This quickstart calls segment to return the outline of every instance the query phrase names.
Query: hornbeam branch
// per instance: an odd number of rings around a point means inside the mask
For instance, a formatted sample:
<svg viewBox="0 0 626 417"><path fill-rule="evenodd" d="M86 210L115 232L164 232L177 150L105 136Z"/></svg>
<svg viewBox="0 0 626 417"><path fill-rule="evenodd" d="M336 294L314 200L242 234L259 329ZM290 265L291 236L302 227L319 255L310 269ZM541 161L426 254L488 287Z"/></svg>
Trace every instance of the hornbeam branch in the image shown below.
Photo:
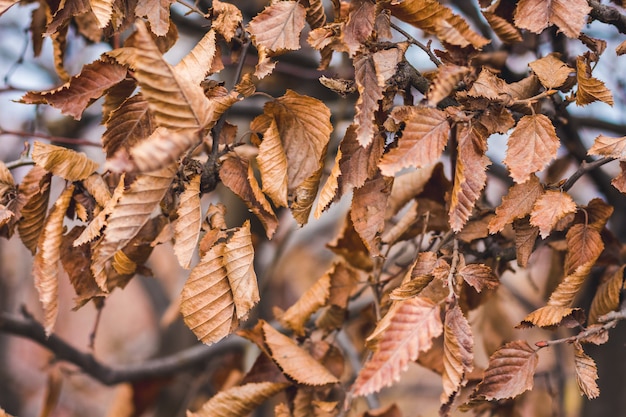
<svg viewBox="0 0 626 417"><path fill-rule="evenodd" d="M589 5L592 9L590 16L595 19L604 23L612 25L616 27L620 33L626 34L626 16L620 13L619 10L613 7L602 4L596 0L589 0Z"/></svg>
<svg viewBox="0 0 626 417"><path fill-rule="evenodd" d="M196 345L171 355L146 361L138 364L129 364L119 368L107 365L97 360L93 355L78 350L59 337L53 334L46 338L44 327L31 317L23 317L7 312L0 312L0 332L21 336L37 343L54 354L57 359L73 364L79 368L85 373L105 385L109 386L125 382L134 382L153 378L170 376L195 366L212 358L234 350L243 349L245 343L243 339L231 337L211 346L201 345Z"/></svg>

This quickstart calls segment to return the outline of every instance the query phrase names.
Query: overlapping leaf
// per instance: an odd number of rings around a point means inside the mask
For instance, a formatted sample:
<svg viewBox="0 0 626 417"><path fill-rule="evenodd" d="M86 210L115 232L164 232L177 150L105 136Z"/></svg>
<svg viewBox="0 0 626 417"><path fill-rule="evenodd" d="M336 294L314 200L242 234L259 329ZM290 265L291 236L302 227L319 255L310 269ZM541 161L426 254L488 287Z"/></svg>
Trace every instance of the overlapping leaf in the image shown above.
<svg viewBox="0 0 626 417"><path fill-rule="evenodd" d="M350 3L350 10L347 21L341 33L341 39L347 48L349 55L354 56L361 47L370 37L374 28L374 23L376 16L376 5L368 0L358 0Z"/></svg>
<svg viewBox="0 0 626 417"><path fill-rule="evenodd" d="M296 50L300 48L300 34L305 25L306 9L299 3L295 1L279 1L265 8L265 10L254 17L247 27L256 45L260 45L272 52L281 52L287 50Z"/></svg>
<svg viewBox="0 0 626 417"><path fill-rule="evenodd" d="M535 175L531 175L530 179L523 183L515 184L510 188L507 195L503 197L502 202L496 209L496 215L489 223L489 232L493 234L497 232L502 231L506 224L511 223L514 219L522 218L531 212L536 201L543 193L543 188Z"/></svg>
<svg viewBox="0 0 626 417"><path fill-rule="evenodd" d="M284 207L288 206L287 195L288 197L288 178L287 174L288 168L288 161L281 141L280 134L276 122L273 118L270 125L263 135L263 140L259 148L259 153L257 157L263 190L272 200L277 207Z"/></svg>
<svg viewBox="0 0 626 417"><path fill-rule="evenodd" d="M588 150L588 154L591 155L605 156L620 159L626 159L626 136L617 138L600 135L596 137L593 146Z"/></svg>
<svg viewBox="0 0 626 417"><path fill-rule="evenodd" d="M591 75L591 68L589 63L585 56L579 56L576 61L577 67L576 76L577 74L578 90L576 94L576 104L580 106L588 104L597 101L602 101L612 106L614 103L613 97L611 92L602 81L596 78Z"/></svg>
<svg viewBox="0 0 626 417"><path fill-rule="evenodd" d="M543 86L549 89L559 88L565 83L568 78L574 71L573 69L560 60L556 54L550 54L545 57L529 63L529 66L538 77Z"/></svg>
<svg viewBox="0 0 626 417"><path fill-rule="evenodd" d="M435 106L454 91L459 83L470 71L470 69L466 67L449 64L441 65L437 70L437 76L430 86L427 94L429 106Z"/></svg>
<svg viewBox="0 0 626 417"><path fill-rule="evenodd" d="M106 124L107 130L103 133L102 140L103 147L108 157L111 157L120 148L128 149L143 139L147 138L155 129L155 124L147 102L140 93L126 100L117 108L113 110Z"/></svg>
<svg viewBox="0 0 626 417"><path fill-rule="evenodd" d="M375 256L379 254L380 236L384 228L385 220L385 212L387 204L387 200L391 190L393 178L380 175L366 181L364 185L354 191L352 203L351 217L355 229L367 247L371 254Z"/></svg>
<svg viewBox="0 0 626 417"><path fill-rule="evenodd" d="M200 205L200 175L194 175L185 185L185 189L180 195L177 210L178 217L174 225L174 252L177 257L180 264L183 268L189 268L194 252L199 240L202 222L202 209Z"/></svg>
<svg viewBox="0 0 626 417"><path fill-rule="evenodd" d="M193 412L187 411L187 417L238 417L248 415L260 405L268 399L286 388L289 384L283 383L263 382L257 383L249 383L241 386L237 386L220 392L213 397L202 406L200 410Z"/></svg>
<svg viewBox="0 0 626 417"><path fill-rule="evenodd" d="M243 19L241 11L235 5L217 0L214 0L212 4L213 6L213 14L212 28L224 37L227 42L231 41Z"/></svg>
<svg viewBox="0 0 626 417"><path fill-rule="evenodd" d="M480 292L484 289L496 289L499 285L499 281L497 277L489 266L482 264L473 264L468 264L460 268L457 273L461 277L478 292Z"/></svg>
<svg viewBox="0 0 626 417"><path fill-rule="evenodd" d="M143 0L138 2L135 11L136 17L146 17L150 24L150 28L153 33L158 36L164 36L167 34L170 24L170 7L174 0Z"/></svg>
<svg viewBox="0 0 626 417"><path fill-rule="evenodd" d="M21 240L34 256L36 250L40 235L43 229L43 225L45 220L49 202L51 174L46 172L43 168L36 166L26 174L19 186L20 197L18 200L18 205L19 213L21 218L18 224L18 232ZM20 203L24 204L20 208Z"/></svg>
<svg viewBox="0 0 626 417"><path fill-rule="evenodd" d="M548 2L541 0L521 0L517 5L515 12L515 24L520 28L529 30L535 33L540 33L550 25L554 24L567 36L571 38L577 38L586 22L586 18L591 9L586 0L555 0Z"/></svg>
<svg viewBox="0 0 626 417"><path fill-rule="evenodd" d="M540 234L544 239L549 235L556 224L567 215L573 213L577 210L576 204L568 193L552 190L548 190L536 200L531 213L530 224L539 228Z"/></svg>
<svg viewBox="0 0 626 417"><path fill-rule="evenodd" d="M55 175L70 181L75 181L85 179L95 171L98 167L98 163L88 158L84 153L80 153L63 147L36 142L33 144L32 157L36 164Z"/></svg>
<svg viewBox="0 0 626 417"><path fill-rule="evenodd" d="M471 328L459 306L456 304L446 312L444 326L444 353L443 358L444 372L442 376L443 380L443 391L441 395L441 403L445 404L455 397L461 387L465 385L467 374L473 370L473 347L474 343Z"/></svg>
<svg viewBox="0 0 626 417"><path fill-rule="evenodd" d="M624 282L624 270L626 267L622 266L605 281L599 286L593 299L591 305L589 312L589 323L593 324L597 322L599 317L610 312L618 309L620 302L622 289Z"/></svg>
<svg viewBox="0 0 626 417"><path fill-rule="evenodd" d="M586 354L579 343L574 343L574 359L576 378L580 391L589 399L593 399L599 396L600 392L599 388L596 382L598 378L597 367L593 359Z"/></svg>
<svg viewBox="0 0 626 417"><path fill-rule="evenodd" d="M356 113L354 121L358 143L364 147L369 144L376 133L376 128L374 122L374 113L379 107L378 101L382 99L383 87L379 85L374 62L371 55L359 55L354 58L355 77L355 81L359 95L356 105Z"/></svg>

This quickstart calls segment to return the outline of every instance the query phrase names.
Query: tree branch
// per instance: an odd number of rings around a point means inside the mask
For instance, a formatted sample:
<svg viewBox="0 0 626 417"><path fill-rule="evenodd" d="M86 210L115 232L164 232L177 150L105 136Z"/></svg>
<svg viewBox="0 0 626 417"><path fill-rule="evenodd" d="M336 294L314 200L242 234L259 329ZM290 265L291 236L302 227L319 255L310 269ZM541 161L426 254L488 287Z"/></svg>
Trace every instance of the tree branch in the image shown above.
<svg viewBox="0 0 626 417"><path fill-rule="evenodd" d="M47 338L43 326L35 320L29 317L22 317L6 312L0 312L0 332L21 336L37 343L54 354L57 359L76 365L85 373L105 385L113 385L125 382L134 382L159 377L167 377L193 367L214 357L235 350L243 349L245 343L243 339L231 337L211 346L197 345L171 355L146 361L138 364L129 364L122 367L114 367L104 364L96 359L93 355L82 352L54 334Z"/></svg>
<svg viewBox="0 0 626 417"><path fill-rule="evenodd" d="M615 26L620 33L626 34L626 16L620 13L619 10L613 7L602 4L596 0L589 0L589 5L592 9L590 15L593 19Z"/></svg>

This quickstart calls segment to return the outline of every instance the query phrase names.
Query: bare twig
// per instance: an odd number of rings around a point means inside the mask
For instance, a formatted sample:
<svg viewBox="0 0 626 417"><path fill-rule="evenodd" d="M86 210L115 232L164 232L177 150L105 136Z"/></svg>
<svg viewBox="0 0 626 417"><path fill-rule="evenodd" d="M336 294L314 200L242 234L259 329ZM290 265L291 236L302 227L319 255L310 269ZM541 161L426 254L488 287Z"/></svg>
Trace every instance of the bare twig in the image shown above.
<svg viewBox="0 0 626 417"><path fill-rule="evenodd" d="M620 13L619 10L613 7L602 4L596 0L589 0L589 4L592 8L590 15L592 18L607 24L613 25L621 33L626 34L626 16Z"/></svg>
<svg viewBox="0 0 626 417"><path fill-rule="evenodd" d="M204 345L196 345L171 355L165 357L148 360L141 363L124 365L124 367L114 367L104 364L96 359L93 355L78 350L59 337L54 334L46 337L44 328L40 323L29 317L22 317L6 312L0 312L0 332L21 336L33 341L52 352L58 360L65 361L77 366L86 374L106 385L113 385L124 382L135 382L160 377L170 376L198 365L214 357L237 350L242 349L246 343L243 339L231 337L209 347Z"/></svg>
<svg viewBox="0 0 626 417"><path fill-rule="evenodd" d="M626 309L622 309L618 311L612 311L598 318L600 325L596 325L590 326L578 334L568 337L559 339L540 341L534 344L539 348L544 348L550 346L567 343L579 342L592 337L600 335L615 327L619 321L626 319Z"/></svg>
<svg viewBox="0 0 626 417"><path fill-rule="evenodd" d="M562 191L568 191L575 183L579 179L585 174L611 161L615 160L615 158L609 157L604 157L597 160L591 162L583 161L581 163L577 170L569 177L561 187Z"/></svg>
<svg viewBox="0 0 626 417"><path fill-rule="evenodd" d="M397 31L407 38L410 43L417 46L425 52L429 57L432 62L437 66L441 66L442 62L434 54L429 47L425 45L416 39L393 22L390 24L393 29Z"/></svg>
<svg viewBox="0 0 626 417"><path fill-rule="evenodd" d="M32 132L28 132L9 130L0 127L0 135L11 135L26 138L36 138L43 139L49 141L69 144L76 145L89 146L101 148L102 145L85 139L54 136L41 133Z"/></svg>

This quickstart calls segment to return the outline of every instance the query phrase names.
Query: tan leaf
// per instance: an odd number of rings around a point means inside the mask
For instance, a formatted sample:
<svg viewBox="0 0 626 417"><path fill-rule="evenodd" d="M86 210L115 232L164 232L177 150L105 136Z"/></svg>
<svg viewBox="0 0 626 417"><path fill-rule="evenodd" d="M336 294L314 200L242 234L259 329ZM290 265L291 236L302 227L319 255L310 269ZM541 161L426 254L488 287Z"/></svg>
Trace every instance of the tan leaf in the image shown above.
<svg viewBox="0 0 626 417"><path fill-rule="evenodd" d="M459 83L465 76L469 74L470 69L466 67L449 64L445 64L437 68L437 76L430 85L427 95L429 106L435 107L441 101L455 91Z"/></svg>
<svg viewBox="0 0 626 417"><path fill-rule="evenodd" d="M589 399L593 399L598 397L600 393L599 388L596 382L598 378L597 367L593 359L584 352L580 343L576 342L574 345L574 361L576 374L576 378L580 391Z"/></svg>
<svg viewBox="0 0 626 417"><path fill-rule="evenodd" d="M63 221L74 191L74 186L70 185L64 190L55 203L48 216L38 242L36 254L33 265L33 275L36 288L39 294L39 298L44 311L44 325L45 331L48 336L52 333L58 313L58 276L59 270L58 266L61 256L61 246L63 230Z"/></svg>
<svg viewBox="0 0 626 417"><path fill-rule="evenodd" d="M568 193L552 190L548 190L536 200L531 213L530 224L539 228L541 237L545 239L549 235L556 224L567 215L576 212L577 208L575 203Z"/></svg>
<svg viewBox="0 0 626 417"><path fill-rule="evenodd" d="M511 176L516 183L522 183L528 180L531 174L544 168L555 157L560 144L555 129L550 120L544 115L540 114L523 116L508 139L506 156L504 162L510 170Z"/></svg>
<svg viewBox="0 0 626 417"><path fill-rule="evenodd" d="M157 124L174 130L187 129L198 130L206 127L209 116L209 104L199 83L201 80L190 80L188 76L177 73L173 67L165 61L155 42L142 21L137 20L134 47L126 47L113 50L107 54L113 57L119 62L132 68L143 95L148 102Z"/></svg>
<svg viewBox="0 0 626 417"><path fill-rule="evenodd" d="M578 56L576 61L577 67L576 76L577 74L578 90L576 94L576 104L580 106L586 105L595 101L601 101L613 106L614 102L611 91L605 86L604 82L592 76L591 71L591 67L585 56Z"/></svg>
<svg viewBox="0 0 626 417"><path fill-rule="evenodd" d="M499 100L506 95L506 82L495 75L492 71L487 68L482 68L477 79L475 80L467 94L471 97L482 97L494 100Z"/></svg>
<svg viewBox="0 0 626 417"><path fill-rule="evenodd" d="M355 229L372 255L375 256L379 254L380 248L380 235L384 229L385 219L385 211L387 204L387 200L390 193L393 181L393 177L386 177L379 175L366 181L364 185L358 189L354 190L352 202L351 217Z"/></svg>
<svg viewBox="0 0 626 417"><path fill-rule="evenodd" d="M15 4L19 3L19 0L0 0L0 16Z"/></svg>
<svg viewBox="0 0 626 417"><path fill-rule="evenodd" d="M516 256L518 264L522 267L526 267L531 254L533 252L535 243L539 234L539 228L530 225L529 221L525 219L514 221L513 226L515 233L515 240Z"/></svg>
<svg viewBox="0 0 626 417"><path fill-rule="evenodd" d="M371 37L374 25L376 14L376 5L368 0L358 0L350 3L350 9L347 21L341 34L341 38L347 49L350 56L354 56L366 41Z"/></svg>
<svg viewBox="0 0 626 417"><path fill-rule="evenodd" d="M450 227L457 232L461 230L471 215L472 211L486 184L487 176L485 171L490 162L489 158L484 155L486 148L486 131L477 124L468 125L458 128L458 152L454 182L449 212ZM477 150L477 143L482 148Z"/></svg>
<svg viewBox="0 0 626 417"><path fill-rule="evenodd" d="M21 218L17 226L20 239L33 255L35 254L40 236L42 232L48 208L50 191L51 174L45 172L43 168L36 166L26 175L19 186L19 190L21 197L18 201L24 201L23 206L19 210Z"/></svg>
<svg viewBox="0 0 626 417"><path fill-rule="evenodd" d="M227 42L230 42L235 35L237 30L243 19L241 11L235 5L217 0L213 0L212 24L212 28L224 37Z"/></svg>
<svg viewBox="0 0 626 417"><path fill-rule="evenodd" d="M287 157L283 148L276 120L272 119L271 123L267 130L263 133L263 140L260 145L257 160L264 192L269 196L277 207L287 207L288 183L288 164Z"/></svg>
<svg viewBox="0 0 626 417"><path fill-rule="evenodd" d="M271 52L281 52L287 50L295 50L300 49L300 34L305 24L306 10L302 5L295 1L280 1L270 5L252 19L248 26L248 30L252 36L255 45L261 45Z"/></svg>
<svg viewBox="0 0 626 417"><path fill-rule="evenodd" d="M335 158L335 162L331 171L320 191L318 200L314 212L314 218L319 219L324 211L328 209L332 203L340 198L343 192L343 178L339 179L342 175L340 165L340 161L343 155L341 150L339 147ZM341 184L341 190L340 187L340 182Z"/></svg>
<svg viewBox="0 0 626 417"><path fill-rule="evenodd" d="M54 90L39 92L29 92L21 98L21 102L29 104L48 104L58 109L64 114L72 116L75 120L80 120L83 112L86 108L105 93L105 91L119 83L126 77L127 71L124 67L114 62L110 59L102 58L84 66L79 74L73 77L66 83L62 86Z"/></svg>
<svg viewBox="0 0 626 417"><path fill-rule="evenodd" d="M147 138L138 143L127 150L123 148L116 152L106 163L104 167L114 172L150 172L179 161L181 157L200 143L201 139L199 133L191 130L173 131L161 126L160 126Z"/></svg>
<svg viewBox="0 0 626 417"><path fill-rule="evenodd" d="M345 135L340 144L340 149L343 155L339 160L339 164L344 188L344 192L354 188L358 188L362 186L368 178L374 177L378 170L377 164L383 153L384 137L376 134L370 144L364 147L359 144L357 137L357 127L353 124L348 127Z"/></svg>
<svg viewBox="0 0 626 417"><path fill-rule="evenodd" d="M254 76L260 80L264 78L272 73L277 63L271 59L270 54L266 47L262 45L257 45L258 58L258 62L255 68Z"/></svg>
<svg viewBox="0 0 626 417"><path fill-rule="evenodd" d="M619 159L621 160L626 159L626 136L620 137L618 138L608 137L604 135L598 135L595 139L594 143L588 151L589 155L605 156Z"/></svg>
<svg viewBox="0 0 626 417"><path fill-rule="evenodd" d="M326 16L323 1L321 0L306 0L304 4L307 8L306 13L306 20L312 30L323 26L326 22Z"/></svg>
<svg viewBox="0 0 626 417"><path fill-rule="evenodd" d="M357 141L363 147L367 146L376 134L376 127L374 123L374 114L379 106L379 102L383 97L383 87L379 85L375 65L372 56L362 54L355 57L353 63L355 70L355 81L359 95L356 105L356 113L354 121L356 128Z"/></svg>
<svg viewBox="0 0 626 417"><path fill-rule="evenodd" d="M185 185L185 189L180 195L177 210L178 217L174 224L174 252L182 268L189 269L194 252L199 240L202 222L202 209L200 203L200 175L194 175Z"/></svg>
<svg viewBox="0 0 626 417"><path fill-rule="evenodd" d="M334 269L327 272L310 287L296 302L277 318L281 325L294 331L297 336L305 336L305 325L310 316L320 308L325 305L330 295L331 283L331 273Z"/></svg>
<svg viewBox="0 0 626 417"><path fill-rule="evenodd" d="M277 363L284 373L297 382L306 385L318 386L338 383L339 381L329 370L317 361L306 351L300 347L290 338L280 333L267 323L263 322L263 327L264 340L273 360Z"/></svg>
<svg viewBox="0 0 626 417"><path fill-rule="evenodd" d="M559 58L558 54L552 53L545 57L529 63L529 66L538 77L543 86L549 89L553 89L561 87L572 73L574 73L574 69L570 67L562 61Z"/></svg>
<svg viewBox="0 0 626 417"><path fill-rule="evenodd" d="M591 10L586 0L555 0L548 2L541 0L521 0L517 5L514 17L516 26L523 29L526 29L534 33L540 33L550 25L554 24L567 36L571 38L577 38L586 22L586 18Z"/></svg>
<svg viewBox="0 0 626 417"><path fill-rule="evenodd" d="M620 161L620 170L621 170L620 174L611 181L611 184L618 190L623 193L626 193L626 162L622 161Z"/></svg>
<svg viewBox="0 0 626 417"><path fill-rule="evenodd" d="M2 199L7 191L15 189L15 182L13 177L10 171L6 166L4 162L0 161L0 199Z"/></svg>
<svg viewBox="0 0 626 417"><path fill-rule="evenodd" d="M490 11L481 11L483 15L493 30L496 34L503 42L508 44L512 43L521 42L523 39L521 34L519 30L510 22L497 14Z"/></svg>
<svg viewBox="0 0 626 417"><path fill-rule="evenodd" d="M584 319L584 314L581 309L557 305L546 305L528 314L517 327L519 328L523 328L535 326L545 328L551 328L555 326L575 327L580 325Z"/></svg>
<svg viewBox="0 0 626 417"><path fill-rule="evenodd" d="M42 167L53 174L69 181L75 181L85 179L95 171L98 167L98 163L88 158L84 153L80 153L63 147L37 142L33 143L32 157L36 164Z"/></svg>
<svg viewBox="0 0 626 417"><path fill-rule="evenodd" d="M263 382L257 383L250 383L240 386L233 387L219 392L203 405L200 410L193 412L187 411L186 417L238 417L245 416L249 414L264 402L286 388L289 384L283 383Z"/></svg>
<svg viewBox="0 0 626 417"><path fill-rule="evenodd" d="M216 43L216 36L214 30L209 30L187 55L174 67L174 72L180 75L187 76L192 83L198 83L203 80L209 74L217 50Z"/></svg>
<svg viewBox="0 0 626 417"><path fill-rule="evenodd" d="M563 280L552 293L548 301L548 306L570 307L574 301L585 280L589 274L594 263L587 263L577 267L575 270L565 276Z"/></svg>
<svg viewBox="0 0 626 417"><path fill-rule="evenodd" d="M357 396L361 396L380 391L383 387L391 385L399 379L402 372L408 368L409 362L415 361L421 352L429 350L432 345L432 340L440 335L443 331L439 306L426 298L417 297L398 302L395 307L386 314L391 314L389 320L382 320L387 324L379 338L377 349L361 370L352 388L352 393Z"/></svg>
<svg viewBox="0 0 626 417"><path fill-rule="evenodd" d="M150 25L151 31L158 36L165 36L168 32L170 24L170 7L174 0L143 0L138 2L135 11L135 15L138 17L146 17Z"/></svg>
<svg viewBox="0 0 626 417"><path fill-rule="evenodd" d="M102 239L94 249L93 262L91 268L97 283L103 290L107 290L107 275L110 270L110 263L115 253L131 241L148 221L168 190L177 170L177 166L174 164L160 170L139 175L117 202L112 212L108 218L107 226Z"/></svg>
<svg viewBox="0 0 626 417"><path fill-rule="evenodd" d="M458 270L458 275L478 292L480 292L484 289L496 289L499 285L499 280L490 267L483 264L467 264Z"/></svg>
<svg viewBox="0 0 626 417"><path fill-rule="evenodd" d="M414 200L409 203L408 207L404 213L400 215L398 221L390 228L384 231L381 237L381 241L386 244L395 244L403 235L406 232L419 220L420 214L418 210L418 202Z"/></svg>
<svg viewBox="0 0 626 417"><path fill-rule="evenodd" d="M404 123L405 125L402 136L398 141L398 146L392 149L384 155L379 164L382 174L388 176L392 176L401 170L410 166L421 168L436 163L440 157L448 141L450 129L446 113L438 109L403 106L393 108L390 116L397 124Z"/></svg>
<svg viewBox="0 0 626 417"><path fill-rule="evenodd" d="M496 216L489 222L489 232L492 234L503 230L506 225L519 218L523 218L531 212L536 201L543 193L543 188L536 175L532 174L530 179L523 183L513 185L509 190L507 195L503 197L501 205L496 208Z"/></svg>
<svg viewBox="0 0 626 417"><path fill-rule="evenodd" d="M533 378L538 361L537 352L524 341L513 341L499 348L489 359L489 365L485 372L483 379L472 394L472 398L483 398L489 401L516 397L526 391L532 389L533 385Z"/></svg>
<svg viewBox="0 0 626 417"><path fill-rule="evenodd" d="M454 303L454 306L446 311L444 326L444 353L443 358L444 372L442 376L443 380L443 391L440 398L441 403L445 404L454 398L462 386L467 383L467 374L473 370L473 345L474 343L471 328L463 313L458 305Z"/></svg>
<svg viewBox="0 0 626 417"><path fill-rule="evenodd" d="M250 223L248 219L233 235L226 243L223 252L223 258L229 284L233 295L236 317L239 319L244 319L252 308L260 299L256 275L253 267L254 255L254 251L250 229Z"/></svg>
<svg viewBox="0 0 626 417"><path fill-rule="evenodd" d="M278 221L271 206L263 194L253 173L252 168L247 160L236 156L231 156L222 162L219 174L223 184L241 198L252 213L256 215L262 223L265 229L268 238L272 237L278 225Z"/></svg>
<svg viewBox="0 0 626 417"><path fill-rule="evenodd" d="M117 108L113 110L106 124L107 128L102 137L102 141L103 147L108 157L112 156L121 148L128 150L140 141L150 136L156 127L148 103L140 93L126 100Z"/></svg>
<svg viewBox="0 0 626 417"><path fill-rule="evenodd" d="M102 29L106 27L110 21L113 13L113 8L114 0L90 0L91 9L98 23L98 27Z"/></svg>
<svg viewBox="0 0 626 417"><path fill-rule="evenodd" d="M596 292L592 301L589 311L589 317L588 322L591 324L597 323L599 317L612 311L617 310L620 304L621 294L620 296L624 282L624 271L626 267L622 266L607 279L601 283Z"/></svg>
<svg viewBox="0 0 626 417"><path fill-rule="evenodd" d="M570 274L580 266L587 264L593 264L598 259L604 248L602 238L597 228L582 224L574 224L568 231L566 235L567 246L568 250L565 257L564 270L565 274Z"/></svg>
<svg viewBox="0 0 626 417"><path fill-rule="evenodd" d="M624 41L618 45L615 50L616 50L616 55L621 56L625 54L626 54L626 41Z"/></svg>
<svg viewBox="0 0 626 417"><path fill-rule="evenodd" d="M400 174L395 177L391 193L389 198L385 217L388 219L394 216L410 201L422 193L435 170L435 166L427 166L411 172Z"/></svg>

